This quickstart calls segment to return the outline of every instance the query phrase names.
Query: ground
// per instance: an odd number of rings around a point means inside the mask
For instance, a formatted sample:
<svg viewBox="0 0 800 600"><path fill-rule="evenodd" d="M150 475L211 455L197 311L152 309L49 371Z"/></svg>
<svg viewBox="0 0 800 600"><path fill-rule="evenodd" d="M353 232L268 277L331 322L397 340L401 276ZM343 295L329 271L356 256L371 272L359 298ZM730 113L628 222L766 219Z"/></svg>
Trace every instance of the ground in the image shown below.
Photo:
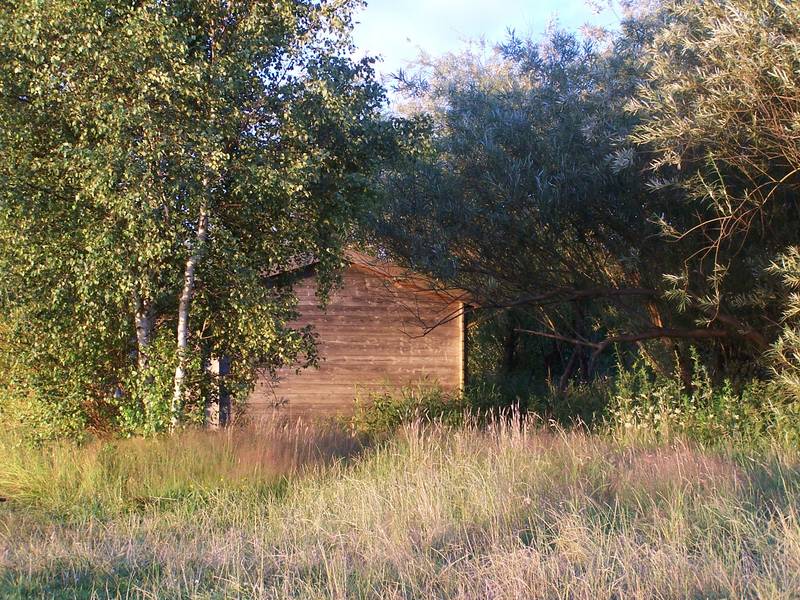
<svg viewBox="0 0 800 600"><path fill-rule="evenodd" d="M9 500L0 505L0 597L7 598L725 598L796 598L800 585L800 457L796 452L768 448L757 451L709 450L685 441L641 441L618 435L547 429L517 420L487 429L410 426L390 439L365 445L342 433L301 427L187 434L174 438L97 443L79 449L67 444L33 452L11 444L2 449L10 459L0 469L0 489Z"/></svg>

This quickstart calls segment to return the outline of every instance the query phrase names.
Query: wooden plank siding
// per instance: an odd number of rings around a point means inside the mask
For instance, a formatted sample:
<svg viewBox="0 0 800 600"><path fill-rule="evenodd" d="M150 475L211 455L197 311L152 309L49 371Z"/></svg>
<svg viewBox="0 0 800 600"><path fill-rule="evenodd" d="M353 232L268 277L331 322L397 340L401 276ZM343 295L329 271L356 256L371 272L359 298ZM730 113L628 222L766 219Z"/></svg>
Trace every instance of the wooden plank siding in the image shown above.
<svg viewBox="0 0 800 600"><path fill-rule="evenodd" d="M313 273L301 280L296 287L301 317L298 325L312 324L318 336L318 347L321 358L319 368L309 368L296 373L294 368L280 369L277 382L264 378L259 380L247 403L247 415L257 418L279 413L291 416L314 416L351 411L355 397L366 399L371 394L418 383L437 384L448 390L457 390L463 385L464 367L464 323L461 303L397 284L366 268L354 264L345 270L341 288L334 292L326 310L321 310L317 303ZM455 312L458 316L426 333L421 322L437 323Z"/></svg>

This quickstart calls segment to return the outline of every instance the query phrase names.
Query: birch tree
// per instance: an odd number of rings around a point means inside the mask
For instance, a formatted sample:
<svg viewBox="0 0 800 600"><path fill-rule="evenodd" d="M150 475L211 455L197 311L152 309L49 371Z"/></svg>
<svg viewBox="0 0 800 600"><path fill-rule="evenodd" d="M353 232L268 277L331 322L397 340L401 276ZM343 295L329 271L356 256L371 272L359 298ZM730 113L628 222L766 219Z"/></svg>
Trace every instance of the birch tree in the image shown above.
<svg viewBox="0 0 800 600"><path fill-rule="evenodd" d="M11 322L2 349L24 363L16 372L14 389L57 422L67 412L76 414L71 430L102 422L133 431L170 428L200 410L216 386L202 364L223 353L230 360L229 388L245 391L253 379L255 366L314 361L312 332L288 327L296 305L289 283L265 278L304 254L320 258L322 294L340 260L340 250L353 218L370 194L369 175L392 138L378 119L383 97L368 60L353 61L349 35L352 13L360 3L305 0L103 2L50 0L43 2L2 2L0 21L0 225L0 301Z"/></svg>

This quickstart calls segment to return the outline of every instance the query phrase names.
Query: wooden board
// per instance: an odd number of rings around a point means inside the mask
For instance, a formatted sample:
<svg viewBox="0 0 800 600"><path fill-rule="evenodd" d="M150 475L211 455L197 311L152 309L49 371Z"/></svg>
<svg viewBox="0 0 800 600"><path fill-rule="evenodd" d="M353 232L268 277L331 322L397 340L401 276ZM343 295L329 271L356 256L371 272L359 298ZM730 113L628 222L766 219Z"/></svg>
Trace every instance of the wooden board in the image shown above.
<svg viewBox="0 0 800 600"><path fill-rule="evenodd" d="M321 361L319 367L306 369L297 374L294 368L280 369L277 382L264 377L259 380L248 401L247 414L257 419L279 411L289 416L327 415L351 411L356 397L367 400L371 394L394 390L405 385L439 385L448 390L456 390L463 385L463 319L461 303L403 287L364 269L349 267L344 274L342 287L335 292L324 312L317 304L315 279L312 273L296 286L301 316L299 325L312 324L317 334ZM426 333L426 326L441 322L449 319Z"/></svg>

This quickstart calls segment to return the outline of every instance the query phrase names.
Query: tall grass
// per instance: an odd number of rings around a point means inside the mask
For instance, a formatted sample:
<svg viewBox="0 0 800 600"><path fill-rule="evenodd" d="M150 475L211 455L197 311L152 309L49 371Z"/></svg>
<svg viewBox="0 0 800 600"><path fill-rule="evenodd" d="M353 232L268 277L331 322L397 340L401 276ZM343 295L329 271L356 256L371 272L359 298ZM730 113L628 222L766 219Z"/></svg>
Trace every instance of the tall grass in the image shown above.
<svg viewBox="0 0 800 600"><path fill-rule="evenodd" d="M519 418L483 427L407 426L393 437L346 460L320 459L319 444L306 457L312 466L304 468L297 459L274 459L267 450L275 441L247 438L246 452L233 452L226 434L191 434L188 438L120 443L112 451L97 447L22 458L74 495L72 501L42 484L10 487L8 467L0 466L8 500L0 512L0 597L7 598L578 598L794 598L800 586L800 457L790 449L777 447L748 454L706 450L681 440L658 444L584 432L548 429ZM85 473L94 471L143 478L140 483L93 479ZM169 491L202 482L202 500ZM172 500L135 504L129 499L144 493L164 494ZM265 493L264 485L280 472L287 474L279 493ZM96 496L100 507L86 512L63 509ZM76 463L78 475L71 479L67 461Z"/></svg>
<svg viewBox="0 0 800 600"><path fill-rule="evenodd" d="M287 476L313 469L358 452L361 446L359 439L336 428L315 426L300 422L287 423L275 420L261 422L246 428L233 428L216 431L195 430L163 437L101 440L82 446L70 442L54 443L36 449L9 435L0 436L0 455L4 456L0 470L0 498L8 498L18 504L60 515L91 514L102 516L137 509L143 505L179 501L199 501L219 489L230 490L245 487L268 492L281 489Z"/></svg>

